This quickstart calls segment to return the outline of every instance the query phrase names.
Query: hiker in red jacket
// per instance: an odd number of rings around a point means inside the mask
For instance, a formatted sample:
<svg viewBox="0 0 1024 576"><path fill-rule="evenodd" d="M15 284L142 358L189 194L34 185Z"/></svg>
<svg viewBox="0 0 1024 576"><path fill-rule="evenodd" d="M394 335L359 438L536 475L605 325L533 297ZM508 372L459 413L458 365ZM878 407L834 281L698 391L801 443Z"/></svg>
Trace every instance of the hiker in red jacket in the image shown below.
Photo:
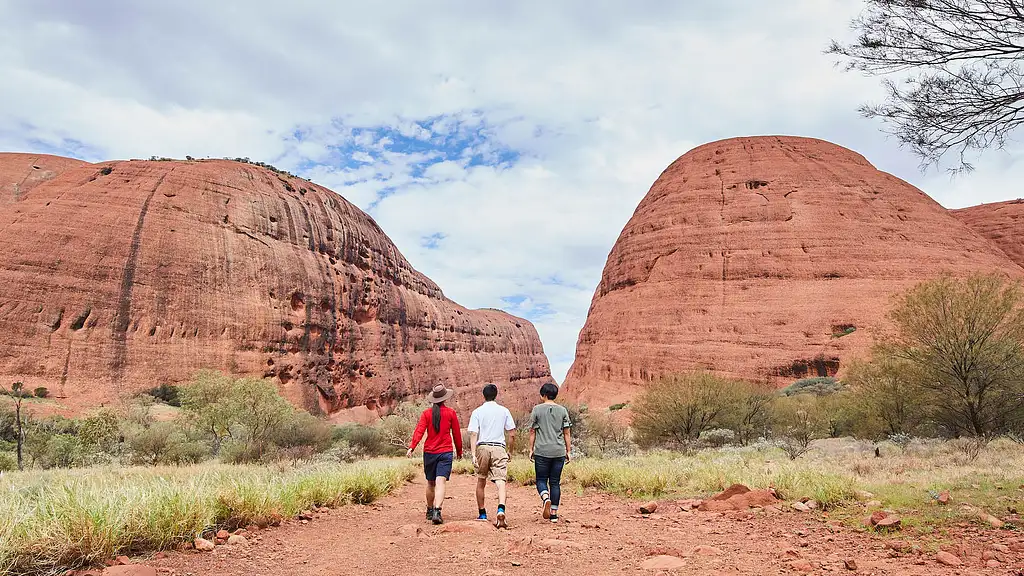
<svg viewBox="0 0 1024 576"><path fill-rule="evenodd" d="M426 398L433 406L422 413L415 430L406 456L410 457L426 431L423 456L425 477L427 481L426 494L427 507L426 518L434 524L442 524L441 510L445 494L445 482L450 478L453 462L453 439L456 457L461 459L463 452L461 428L455 410L443 404L453 395L454 391L439 383Z"/></svg>

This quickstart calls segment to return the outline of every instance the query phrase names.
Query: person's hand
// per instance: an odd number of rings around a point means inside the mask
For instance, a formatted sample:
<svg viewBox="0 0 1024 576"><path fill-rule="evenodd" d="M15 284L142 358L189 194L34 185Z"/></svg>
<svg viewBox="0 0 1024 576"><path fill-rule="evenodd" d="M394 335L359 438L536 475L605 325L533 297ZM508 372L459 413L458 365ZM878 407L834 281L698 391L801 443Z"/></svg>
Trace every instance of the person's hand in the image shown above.
<svg viewBox="0 0 1024 576"><path fill-rule="evenodd" d="M472 462L474 469L478 468L478 461L475 452L472 458Z"/></svg>
<svg viewBox="0 0 1024 576"><path fill-rule="evenodd" d="M534 459L534 451L531 449L528 454L528 457L530 461L533 461Z"/></svg>
<svg viewBox="0 0 1024 576"><path fill-rule="evenodd" d="M456 458L460 460L463 459L463 455L462 453L458 453Z"/></svg>
<svg viewBox="0 0 1024 576"><path fill-rule="evenodd" d="M567 453L565 457L565 463L568 464L571 460L571 458L568 452Z"/></svg>
<svg viewBox="0 0 1024 576"><path fill-rule="evenodd" d="M411 458L413 455L413 449L411 448L407 450L406 456L407 458Z"/></svg>

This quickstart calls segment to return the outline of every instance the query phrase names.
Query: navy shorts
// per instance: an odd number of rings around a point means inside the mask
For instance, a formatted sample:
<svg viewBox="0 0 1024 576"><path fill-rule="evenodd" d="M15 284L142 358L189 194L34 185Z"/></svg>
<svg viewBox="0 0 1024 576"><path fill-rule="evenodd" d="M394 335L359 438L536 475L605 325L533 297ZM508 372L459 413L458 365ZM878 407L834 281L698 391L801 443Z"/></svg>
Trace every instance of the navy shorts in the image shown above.
<svg viewBox="0 0 1024 576"><path fill-rule="evenodd" d="M425 477L427 481L435 481L437 477L443 477L446 479L450 479L453 463L453 453L450 452L436 454L426 453L423 456Z"/></svg>

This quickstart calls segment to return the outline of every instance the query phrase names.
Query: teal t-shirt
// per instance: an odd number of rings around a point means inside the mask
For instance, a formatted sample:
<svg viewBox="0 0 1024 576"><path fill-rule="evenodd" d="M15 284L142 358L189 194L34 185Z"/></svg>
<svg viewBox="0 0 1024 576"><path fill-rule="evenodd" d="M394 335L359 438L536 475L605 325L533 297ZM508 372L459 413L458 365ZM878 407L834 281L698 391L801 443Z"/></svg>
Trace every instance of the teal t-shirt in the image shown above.
<svg viewBox="0 0 1024 576"><path fill-rule="evenodd" d="M534 407L530 416L530 426L536 433L534 448L534 454L540 456L548 458L557 458L566 456L565 442L563 436L563 430L572 426L568 411L565 407L552 403L543 403Z"/></svg>

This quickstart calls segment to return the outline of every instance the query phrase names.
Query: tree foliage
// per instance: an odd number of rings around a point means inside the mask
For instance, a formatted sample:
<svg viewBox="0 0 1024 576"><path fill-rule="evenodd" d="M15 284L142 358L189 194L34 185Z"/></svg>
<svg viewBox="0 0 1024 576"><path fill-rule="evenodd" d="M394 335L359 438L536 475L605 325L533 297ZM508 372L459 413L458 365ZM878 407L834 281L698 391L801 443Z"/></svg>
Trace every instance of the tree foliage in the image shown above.
<svg viewBox="0 0 1024 576"><path fill-rule="evenodd" d="M833 41L828 51L844 59L847 69L884 77L887 99L881 104L861 106L862 115L885 120L894 135L922 159L923 166L935 165L950 151L960 154L956 170L971 170L965 152L1003 146L1009 134L1024 121L1024 5L1018 0L867 0L865 10L851 24L858 38L849 44Z"/></svg>
<svg viewBox="0 0 1024 576"><path fill-rule="evenodd" d="M937 422L954 435L988 437L1015 429L1024 417L1024 298L1019 285L994 275L976 275L963 279L946 277L922 283L907 293L890 312L898 331L890 346L895 356L914 365L920 372L920 385L928 395Z"/></svg>
<svg viewBox="0 0 1024 576"><path fill-rule="evenodd" d="M682 446L689 446L699 438L701 433L716 427L736 398L736 386L734 382L707 372L690 373L666 376L649 384L633 402L633 427L640 443L649 444L667 440Z"/></svg>

